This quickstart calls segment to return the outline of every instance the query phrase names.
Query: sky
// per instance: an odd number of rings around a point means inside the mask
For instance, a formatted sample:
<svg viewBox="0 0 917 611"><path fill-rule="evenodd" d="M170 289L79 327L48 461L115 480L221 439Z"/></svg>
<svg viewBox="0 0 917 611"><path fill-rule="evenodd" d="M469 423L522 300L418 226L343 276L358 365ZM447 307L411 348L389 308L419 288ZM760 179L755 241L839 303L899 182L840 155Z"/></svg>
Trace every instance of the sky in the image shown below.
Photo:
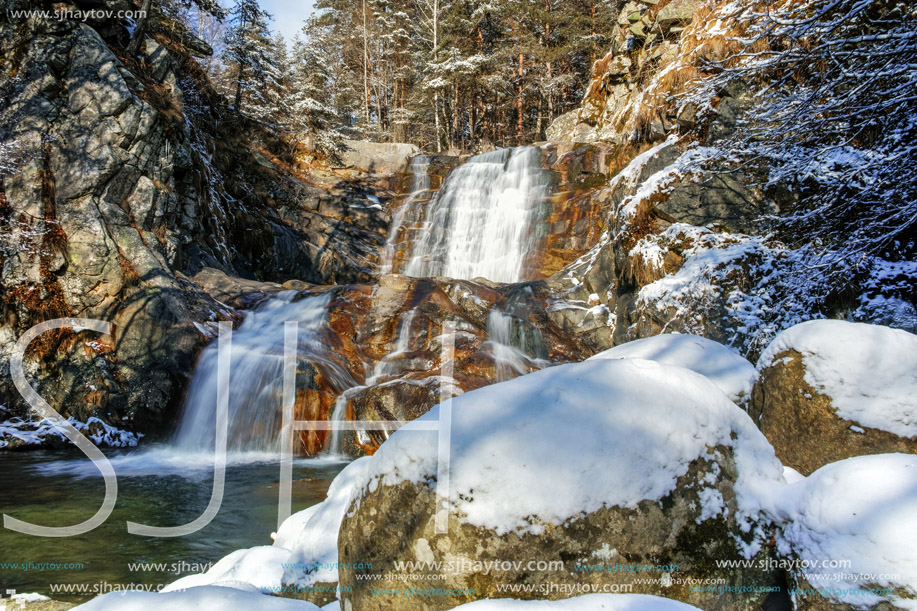
<svg viewBox="0 0 917 611"><path fill-rule="evenodd" d="M289 43L294 36L302 27L304 22L313 11L314 0L260 0L261 7L273 16L271 24L272 29L281 33Z"/></svg>

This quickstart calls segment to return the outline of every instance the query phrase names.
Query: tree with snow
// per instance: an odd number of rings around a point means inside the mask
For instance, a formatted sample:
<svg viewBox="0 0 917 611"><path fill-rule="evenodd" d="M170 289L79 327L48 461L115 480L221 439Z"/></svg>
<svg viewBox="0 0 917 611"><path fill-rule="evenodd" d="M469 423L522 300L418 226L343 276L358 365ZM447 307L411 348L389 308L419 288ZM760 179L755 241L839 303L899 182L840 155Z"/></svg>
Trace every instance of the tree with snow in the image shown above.
<svg viewBox="0 0 917 611"><path fill-rule="evenodd" d="M282 82L280 60L272 42L268 23L271 17L266 11L262 10L256 0L237 0L230 14L231 26L226 36L223 60L234 69L234 107L237 113L242 114L243 104L254 118L263 119L269 115L271 107L270 92L282 88Z"/></svg>
<svg viewBox="0 0 917 611"><path fill-rule="evenodd" d="M342 120L335 108L335 73L338 67L335 63L331 41L333 31L315 18L311 18L303 28L303 37L297 36L294 40L291 52L290 91L288 106L290 111L289 126L292 132L302 140L311 140L318 150L333 158L343 149L343 138L339 130Z"/></svg>
<svg viewBox="0 0 917 611"><path fill-rule="evenodd" d="M723 18L733 31L722 57L707 57L699 51L698 64L705 74L679 102L710 110L723 91L750 90L744 117L730 136L718 144L735 158L767 169L769 183L788 185L800 198L791 214L775 220L788 242L806 243L809 255L794 277L796 292L811 298L840 291L881 261L913 261L917 248L917 124L917 6L906 0L781 0L777 2L754 2L739 9L726 7L710 18Z"/></svg>

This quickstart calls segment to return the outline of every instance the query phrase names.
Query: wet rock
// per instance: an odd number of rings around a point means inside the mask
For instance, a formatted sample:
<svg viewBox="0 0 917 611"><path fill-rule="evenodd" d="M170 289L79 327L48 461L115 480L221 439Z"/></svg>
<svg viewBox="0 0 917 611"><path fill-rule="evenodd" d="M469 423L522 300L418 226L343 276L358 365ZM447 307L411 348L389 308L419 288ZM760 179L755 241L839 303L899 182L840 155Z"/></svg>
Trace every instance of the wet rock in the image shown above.
<svg viewBox="0 0 917 611"><path fill-rule="evenodd" d="M281 285L244 279L230 276L221 270L205 267L193 277L194 282L198 284L206 293L215 299L233 308L240 309L250 309L262 301L283 290L305 290L312 286L306 283L301 284L294 282L288 285Z"/></svg>

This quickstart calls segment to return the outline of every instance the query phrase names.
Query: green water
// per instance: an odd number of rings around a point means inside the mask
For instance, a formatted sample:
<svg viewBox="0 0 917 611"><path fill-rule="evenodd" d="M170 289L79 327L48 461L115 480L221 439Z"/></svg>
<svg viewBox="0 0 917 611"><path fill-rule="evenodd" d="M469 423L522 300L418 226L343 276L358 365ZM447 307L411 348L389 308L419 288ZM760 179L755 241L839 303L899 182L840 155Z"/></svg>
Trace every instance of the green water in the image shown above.
<svg viewBox="0 0 917 611"><path fill-rule="evenodd" d="M178 526L192 521L204 511L211 497L212 462L199 457L187 458L165 447L108 454L118 474L118 495L116 507L106 522L93 531L80 536L57 538L34 537L0 527L0 591L37 592L58 600L81 601L92 598L96 593L123 587L159 587L194 571L194 566L207 565L237 549L271 544L270 535L277 525L279 464L275 461L247 462L230 460L226 476L226 492L219 513L210 524L195 534L174 538L155 538L127 534L126 521L157 526ZM42 526L66 526L80 523L95 514L104 499L104 482L91 462L78 452L0 453L0 513ZM340 462L302 460L294 462L293 512L301 510L324 500L330 481L345 465ZM27 563L75 564L71 568L23 567ZM63 592L62 588L87 587L85 593ZM161 566L131 567L140 562Z"/></svg>

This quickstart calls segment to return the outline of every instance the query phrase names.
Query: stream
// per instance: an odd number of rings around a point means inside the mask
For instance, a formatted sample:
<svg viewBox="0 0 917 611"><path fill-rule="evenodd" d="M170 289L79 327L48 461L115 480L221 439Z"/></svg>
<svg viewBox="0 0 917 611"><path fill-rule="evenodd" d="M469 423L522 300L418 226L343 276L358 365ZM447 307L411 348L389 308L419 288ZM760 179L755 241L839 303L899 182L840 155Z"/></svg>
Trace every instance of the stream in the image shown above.
<svg viewBox="0 0 917 611"><path fill-rule="evenodd" d="M0 578L4 591L35 592L63 601L83 601L111 589L140 588L157 589L187 574L198 573L234 550L272 543L270 536L277 522L279 462L263 454L229 454L222 508L210 524L191 536L158 538L128 534L126 521L159 526L181 525L196 519L208 504L212 483L212 455L179 453L168 447L150 447L139 450L106 452L118 475L118 494L116 508L104 524L85 535L57 538L39 538L5 529L0 542L0 555L7 567L0 566ZM20 453L0 453L0 512L39 525L62 526L80 523L97 512L104 496L104 483L94 465L78 451L37 451ZM303 459L294 461L292 500L294 513L323 501L331 481L346 463L327 459ZM10 568L11 563L32 563L30 567Z"/></svg>

